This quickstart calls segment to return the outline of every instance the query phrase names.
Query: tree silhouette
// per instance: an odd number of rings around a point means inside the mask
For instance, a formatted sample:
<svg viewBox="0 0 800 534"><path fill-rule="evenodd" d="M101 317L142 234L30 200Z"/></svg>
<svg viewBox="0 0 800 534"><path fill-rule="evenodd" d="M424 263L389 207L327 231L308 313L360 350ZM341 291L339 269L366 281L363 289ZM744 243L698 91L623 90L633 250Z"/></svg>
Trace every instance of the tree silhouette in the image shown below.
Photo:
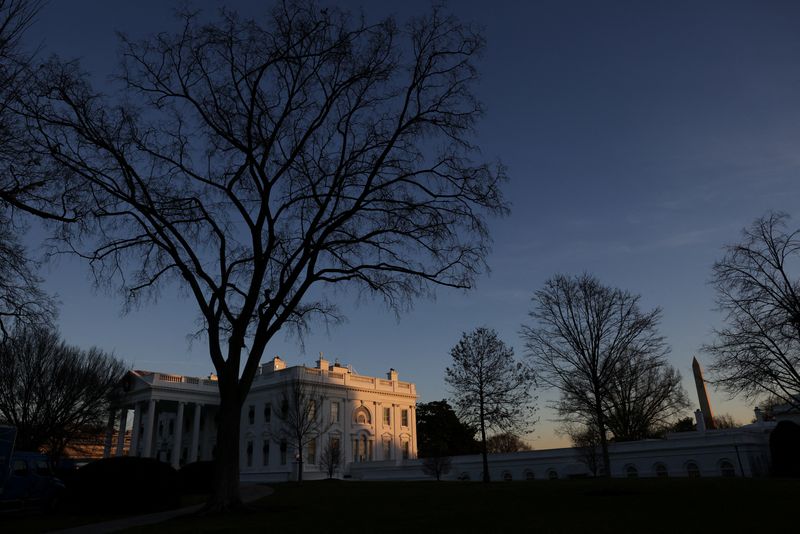
<svg viewBox="0 0 800 534"><path fill-rule="evenodd" d="M533 368L544 383L562 393L557 406L559 414L566 421L578 422L596 429L600 440L605 475L610 477L610 463L608 450L609 406L612 402L612 390L618 373L640 358L654 358L659 361L666 353L667 347L657 331L660 309L642 313L638 305L639 297L622 290L605 286L592 276L586 274L576 277L558 275L547 281L544 287L534 294L534 310L529 313L535 324L523 326L522 332Z"/></svg>
<svg viewBox="0 0 800 534"><path fill-rule="evenodd" d="M716 382L732 394L755 400L773 396L800 410L800 279L796 276L797 263L800 258L800 238L797 231L787 229L788 215L779 213L773 213L755 221L751 227L743 231L742 242L727 247L725 256L714 265L712 281L717 291L718 306L725 315L726 326L716 331L717 340L704 348L715 358L711 370Z"/></svg>
<svg viewBox="0 0 800 534"><path fill-rule="evenodd" d="M518 431L526 428L532 421L534 408L529 390L533 383L533 377L523 365L515 360L513 350L500 340L494 330L481 327L470 333L465 333L451 351L453 362L446 370L445 382L452 388L455 404L461 418L466 422L479 428L483 466L483 482L490 482L488 465L487 431L494 429L505 431Z"/></svg>
<svg viewBox="0 0 800 534"><path fill-rule="evenodd" d="M207 507L221 510L239 506L240 410L268 342L287 328L301 335L314 317L336 322L342 314L325 296L327 287L345 285L381 298L396 311L438 286L469 288L483 268L489 242L485 216L508 211L499 188L504 178L503 168L474 160L473 130L482 108L471 90L478 75L473 61L485 43L479 32L438 8L401 26L390 18L374 23L310 2L280 2L263 21L245 20L226 10L215 23L203 24L192 12L184 15L180 33L162 34L138 43L125 39L120 83L109 96L98 93L75 64L53 60L36 71L36 85L18 104L32 136L31 150L41 164L29 173L50 177L53 189L70 182L86 216L80 225L64 225L59 232L67 250L87 258L98 281L116 282L130 305L157 294L166 283L177 282L196 302L210 355L219 378L220 410L214 492Z"/></svg>

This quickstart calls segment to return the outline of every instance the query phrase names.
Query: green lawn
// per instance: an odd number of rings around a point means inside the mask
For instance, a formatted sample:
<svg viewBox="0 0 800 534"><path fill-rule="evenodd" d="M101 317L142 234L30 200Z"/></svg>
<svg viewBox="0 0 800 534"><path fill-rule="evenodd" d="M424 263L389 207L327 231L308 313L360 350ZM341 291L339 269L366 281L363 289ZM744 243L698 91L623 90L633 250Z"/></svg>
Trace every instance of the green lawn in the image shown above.
<svg viewBox="0 0 800 534"><path fill-rule="evenodd" d="M800 494L800 481L764 479L642 479L638 480L571 480L494 483L487 486L474 482L376 482L330 481L274 485L275 493L253 504L249 511L225 516L180 518L160 525L129 531L142 533L165 532L398 532L417 534L425 532L584 532L687 533L800 531L796 517Z"/></svg>

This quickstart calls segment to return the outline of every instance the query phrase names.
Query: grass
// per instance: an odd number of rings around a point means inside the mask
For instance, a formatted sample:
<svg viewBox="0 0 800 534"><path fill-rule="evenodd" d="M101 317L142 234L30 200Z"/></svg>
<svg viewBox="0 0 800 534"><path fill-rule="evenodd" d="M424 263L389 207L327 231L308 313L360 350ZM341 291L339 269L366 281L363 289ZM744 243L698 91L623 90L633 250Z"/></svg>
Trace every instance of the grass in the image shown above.
<svg viewBox="0 0 800 534"><path fill-rule="evenodd" d="M90 524L114 520L139 514L143 512L117 514L100 511L93 513L71 513L67 511L52 513L43 513L37 510L28 510L17 512L10 512L0 515L0 533L29 534L72 528ZM208 497L201 495L182 495L180 507L203 503Z"/></svg>
<svg viewBox="0 0 800 534"><path fill-rule="evenodd" d="M230 515L180 518L157 525L126 531L135 533L250 532L405 532L535 532L539 533L584 532L687 533L784 531L796 513L795 505L800 494L800 480L760 479L643 479L639 480L571 480L495 483L485 486L479 483L436 482L364 482L326 481L274 485L275 493L251 505L249 510Z"/></svg>

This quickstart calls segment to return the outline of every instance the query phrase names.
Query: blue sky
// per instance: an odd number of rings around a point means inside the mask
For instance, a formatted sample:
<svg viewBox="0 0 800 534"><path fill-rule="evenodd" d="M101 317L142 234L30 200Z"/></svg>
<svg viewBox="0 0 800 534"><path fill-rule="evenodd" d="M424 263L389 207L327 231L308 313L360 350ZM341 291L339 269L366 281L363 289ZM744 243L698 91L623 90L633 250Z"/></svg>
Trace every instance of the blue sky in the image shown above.
<svg viewBox="0 0 800 534"><path fill-rule="evenodd" d="M478 90L487 108L478 139L486 159L502 159L512 178L505 191L514 204L511 216L491 223L495 245L489 260L492 271L470 292L440 291L434 301L421 301L398 319L378 302L355 302L348 294L337 294L349 322L326 332L321 324L305 341L304 351L295 340L276 339L264 358L279 354L291 364L312 364L319 352L353 365L361 374L380 374L395 366L403 379L416 382L424 402L448 396L443 377L450 350L462 332L483 324L496 329L521 357L524 351L517 333L530 308L530 296L552 274L592 272L604 282L641 294L644 308L663 307L662 331L672 348L671 361L683 373L692 400L691 359L720 322L708 281L712 262L721 255L721 246L736 240L742 227L772 208L797 216L800 119L800 4L789 2L596 2L450 2L452 12L484 25L489 47L480 64L482 80ZM93 289L86 265L64 257L43 267L47 288L62 300L60 328L68 342L111 350L135 367L198 375L213 370L201 340L190 345L187 336L196 329L194 306L176 290L166 292L157 302L123 316L119 297ZM29 37L48 53L79 59L101 85L116 65L116 30L138 37L172 28L169 1L111 2L74 0L46 5ZM395 13L400 20L428 9L429 2L408 0L399 7L389 3L339 2L355 10L363 3L368 19ZM566 443L554 434L550 411L541 409L542 420L531 437L537 449ZM750 407L711 390L715 408L746 422L751 416ZM264 2L210 1L194 3L210 11L225 4L246 14L257 14ZM34 248L41 234L32 230L27 243Z"/></svg>

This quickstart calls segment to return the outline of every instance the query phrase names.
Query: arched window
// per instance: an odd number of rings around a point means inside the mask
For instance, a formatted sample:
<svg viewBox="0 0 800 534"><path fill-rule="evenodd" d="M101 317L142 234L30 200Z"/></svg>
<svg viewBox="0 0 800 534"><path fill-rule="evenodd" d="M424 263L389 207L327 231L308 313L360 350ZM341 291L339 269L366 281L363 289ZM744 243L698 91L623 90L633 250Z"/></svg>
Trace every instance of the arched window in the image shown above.
<svg viewBox="0 0 800 534"><path fill-rule="evenodd" d="M695 462L691 461L686 464L686 468L688 477L693 478L700 478L700 470L698 466Z"/></svg>
<svg viewBox="0 0 800 534"><path fill-rule="evenodd" d="M465 472L463 472L458 476L458 480L461 481L468 481L470 480L470 476L469 473Z"/></svg>
<svg viewBox="0 0 800 534"><path fill-rule="evenodd" d="M547 476L549 480L554 480L559 478L557 471L553 469L549 469L547 472Z"/></svg>
<svg viewBox="0 0 800 534"><path fill-rule="evenodd" d="M529 470L525 470L524 475L524 477L526 481L535 480L535 475L533 471L528 469Z"/></svg>
<svg viewBox="0 0 800 534"><path fill-rule="evenodd" d="M666 465L662 463L656 463L654 467L654 470L658 478L668 478L668 471Z"/></svg>
<svg viewBox="0 0 800 534"><path fill-rule="evenodd" d="M354 423L359 424L366 425L371 423L371 416L369 411L365 407L361 406L355 410L354 415Z"/></svg>
<svg viewBox="0 0 800 534"><path fill-rule="evenodd" d="M724 477L735 477L736 475L735 469L732 463L726 459L721 460L719 465L721 474Z"/></svg>
<svg viewBox="0 0 800 534"><path fill-rule="evenodd" d="M627 478L638 478L638 472L637 468L633 465L627 465L625 468L625 473Z"/></svg>
<svg viewBox="0 0 800 534"><path fill-rule="evenodd" d="M505 471L502 473L502 477L504 481L512 481L513 479L511 472L507 471Z"/></svg>

